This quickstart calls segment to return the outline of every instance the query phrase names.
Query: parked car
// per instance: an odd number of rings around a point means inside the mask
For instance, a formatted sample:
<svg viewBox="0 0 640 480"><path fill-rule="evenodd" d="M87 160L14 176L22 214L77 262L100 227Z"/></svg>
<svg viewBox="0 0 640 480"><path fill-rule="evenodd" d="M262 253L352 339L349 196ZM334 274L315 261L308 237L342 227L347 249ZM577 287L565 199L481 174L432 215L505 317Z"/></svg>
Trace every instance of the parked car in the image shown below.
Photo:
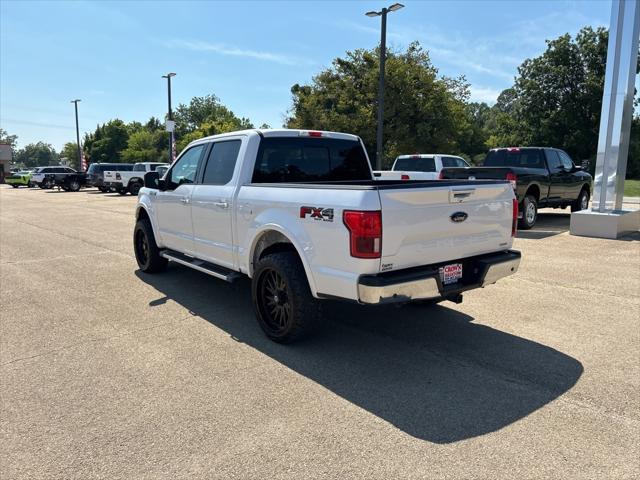
<svg viewBox="0 0 640 480"><path fill-rule="evenodd" d="M32 187L31 180L32 171L28 170L19 171L13 172L5 178L5 182L15 188L17 188L20 186Z"/></svg>
<svg viewBox="0 0 640 480"><path fill-rule="evenodd" d="M469 167L469 164L462 158L457 156L444 154L415 154L411 155L401 155L396 158L390 171L374 171L374 175L377 179L392 180L433 180L438 179L440 171L444 168L451 167Z"/></svg>
<svg viewBox="0 0 640 480"><path fill-rule="evenodd" d="M130 193L135 196L144 185L144 176L146 172L153 171L160 166L168 166L168 163L152 162L141 162L133 165L132 171L110 170L104 172L104 185L115 190L119 193L123 195Z"/></svg>
<svg viewBox="0 0 640 480"><path fill-rule="evenodd" d="M114 163L91 163L87 171L86 180L86 185L90 187L95 187L104 193L108 192L110 189L105 185L104 176L104 171L132 171L134 164Z"/></svg>
<svg viewBox="0 0 640 480"><path fill-rule="evenodd" d="M486 286L517 271L521 253L511 250L517 215L517 204L512 187L507 181L416 181L374 180L365 148L359 137L343 133L276 129L234 132L192 141L161 179L156 171L147 173L137 204L133 240L136 259L142 272L153 273L163 270L169 260L230 282L245 274L252 279L252 300L259 324L267 336L277 342L289 342L312 330L319 320L321 299L343 299L366 304L450 300L461 303L463 291Z"/></svg>
<svg viewBox="0 0 640 480"><path fill-rule="evenodd" d="M530 229L536 224L538 208L544 207L563 208L570 206L572 211L584 210L588 207L593 181L592 176L574 163L568 154L560 149L545 147L513 147L492 149L488 153L482 167L474 167L463 169L443 169L440 175L441 179L506 179L512 183L519 203L519 228Z"/></svg>
<svg viewBox="0 0 640 480"><path fill-rule="evenodd" d="M31 177L31 183L45 189L51 188L56 185L56 181L60 181L67 175L77 173L74 169L68 167L56 166L37 167Z"/></svg>

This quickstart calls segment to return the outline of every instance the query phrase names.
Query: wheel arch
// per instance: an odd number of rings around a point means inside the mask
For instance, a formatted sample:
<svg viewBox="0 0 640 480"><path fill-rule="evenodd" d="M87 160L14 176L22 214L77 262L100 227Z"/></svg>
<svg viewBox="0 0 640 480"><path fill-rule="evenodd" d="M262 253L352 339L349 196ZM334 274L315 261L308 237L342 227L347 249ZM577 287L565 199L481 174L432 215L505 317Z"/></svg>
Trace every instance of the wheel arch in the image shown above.
<svg viewBox="0 0 640 480"><path fill-rule="evenodd" d="M303 251L299 245L293 240L294 236L282 230L279 226L273 225L268 225L257 233L252 243L248 258L248 277L253 276L255 266L260 259L269 254L278 252L289 251L295 252L302 263L309 286L313 296L317 298L317 291L314 279L310 267L306 258L301 252Z"/></svg>
<svg viewBox="0 0 640 480"><path fill-rule="evenodd" d="M529 186L526 191L524 196L531 195L535 198L537 203L539 203L540 199L541 190L539 185L535 183L534 183L530 185Z"/></svg>

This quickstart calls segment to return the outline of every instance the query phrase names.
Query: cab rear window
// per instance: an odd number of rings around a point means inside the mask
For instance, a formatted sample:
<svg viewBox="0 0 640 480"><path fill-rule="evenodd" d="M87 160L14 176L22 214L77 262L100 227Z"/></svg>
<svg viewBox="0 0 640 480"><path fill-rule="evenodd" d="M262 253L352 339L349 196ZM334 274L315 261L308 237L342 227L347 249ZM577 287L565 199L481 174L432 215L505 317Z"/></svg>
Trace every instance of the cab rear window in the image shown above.
<svg viewBox="0 0 640 480"><path fill-rule="evenodd" d="M542 151L538 149L504 149L502 150L494 150L490 151L484 161L483 166L490 167L515 167L538 168L544 168L544 161L542 155Z"/></svg>
<svg viewBox="0 0 640 480"><path fill-rule="evenodd" d="M276 183L336 181L348 181L371 180L371 172L366 155L359 141L327 138L289 137L268 137L261 140L253 175L252 183Z"/></svg>
<svg viewBox="0 0 640 480"><path fill-rule="evenodd" d="M393 168L394 171L409 171L432 172L436 171L435 161L433 157L429 158L430 157L416 158L399 158L397 159Z"/></svg>

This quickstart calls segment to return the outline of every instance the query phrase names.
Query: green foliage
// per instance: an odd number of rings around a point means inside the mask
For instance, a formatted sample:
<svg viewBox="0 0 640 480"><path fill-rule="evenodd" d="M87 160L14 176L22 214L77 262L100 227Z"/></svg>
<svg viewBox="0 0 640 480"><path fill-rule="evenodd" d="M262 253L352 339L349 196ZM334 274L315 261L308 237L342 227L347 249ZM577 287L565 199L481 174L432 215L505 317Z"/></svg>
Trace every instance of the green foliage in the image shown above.
<svg viewBox="0 0 640 480"><path fill-rule="evenodd" d="M70 167L79 170L78 158L77 143L75 142L66 142L60 154L60 158L66 159Z"/></svg>
<svg viewBox="0 0 640 480"><path fill-rule="evenodd" d="M5 130L1 128L0 129L0 144L6 144L10 145L12 151L15 156L17 145L17 135L9 135L9 133Z"/></svg>
<svg viewBox="0 0 640 480"><path fill-rule="evenodd" d="M439 76L428 55L417 42L411 44L405 52L389 52L387 56L386 74L384 133L385 164L387 168L395 156L402 153L445 151L459 153L473 127L469 120L465 103L469 96L468 84L464 78L453 79ZM377 88L379 67L379 55L377 50L358 49L334 60L332 66L316 75L310 85L294 85L291 90L293 97L293 104L287 123L288 128L320 129L349 132L360 136L367 147L370 158L375 157Z"/></svg>
<svg viewBox="0 0 640 480"><path fill-rule="evenodd" d="M584 159L591 159L592 170L595 166L609 32L603 28L583 27L574 39L568 33L554 40L547 41L547 49L538 57L525 60L518 69L518 75L513 87L502 92L485 123L485 130L488 134L485 144L489 148L520 145L554 146L566 150L578 163ZM627 170L627 177L640 178L640 119L636 118L633 123Z"/></svg>
<svg viewBox="0 0 640 480"><path fill-rule="evenodd" d="M217 96L213 95L207 95L203 97L193 97L188 105L180 104L176 109L174 115L174 119L176 123L176 134L178 138L185 134L201 129L204 124L209 123L214 123L234 125L234 130L240 130L254 127L249 120L245 118L239 118L230 110L222 104Z"/></svg>
<svg viewBox="0 0 640 480"><path fill-rule="evenodd" d="M247 118L239 118L230 110L221 104L218 98L214 95L209 95L202 97L193 97L189 105L179 104L173 117L176 123L176 152L178 153L192 141L208 136L233 131L254 128Z"/></svg>
<svg viewBox="0 0 640 480"><path fill-rule="evenodd" d="M85 136L85 141L84 148L85 154L89 161L93 163L98 162L122 162L121 153L127 146L130 128L121 120L115 119L102 125L98 125L94 133Z"/></svg>
<svg viewBox="0 0 640 480"><path fill-rule="evenodd" d="M38 142L34 144L29 144L16 152L14 159L16 163L24 165L24 167L29 168L52 165L57 165L59 162L59 156L53 147L49 144L42 142Z"/></svg>
<svg viewBox="0 0 640 480"><path fill-rule="evenodd" d="M168 162L168 145L163 149L164 141L168 134L160 130L155 130L151 131L145 128L132 133L129 137L127 148L122 151L122 157L123 161L128 163L145 162L156 162L160 161L164 162Z"/></svg>

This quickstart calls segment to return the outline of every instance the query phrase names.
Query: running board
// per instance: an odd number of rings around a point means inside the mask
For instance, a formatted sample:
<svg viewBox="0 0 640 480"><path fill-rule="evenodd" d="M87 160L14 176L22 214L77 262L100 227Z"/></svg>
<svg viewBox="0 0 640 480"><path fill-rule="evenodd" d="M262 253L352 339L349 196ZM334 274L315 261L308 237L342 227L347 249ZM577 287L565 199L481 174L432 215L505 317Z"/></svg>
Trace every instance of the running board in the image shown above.
<svg viewBox="0 0 640 480"><path fill-rule="evenodd" d="M169 260L191 268L228 282L230 283L239 278L241 274L235 271L192 257L183 254L172 250L164 250L159 254L163 257Z"/></svg>

